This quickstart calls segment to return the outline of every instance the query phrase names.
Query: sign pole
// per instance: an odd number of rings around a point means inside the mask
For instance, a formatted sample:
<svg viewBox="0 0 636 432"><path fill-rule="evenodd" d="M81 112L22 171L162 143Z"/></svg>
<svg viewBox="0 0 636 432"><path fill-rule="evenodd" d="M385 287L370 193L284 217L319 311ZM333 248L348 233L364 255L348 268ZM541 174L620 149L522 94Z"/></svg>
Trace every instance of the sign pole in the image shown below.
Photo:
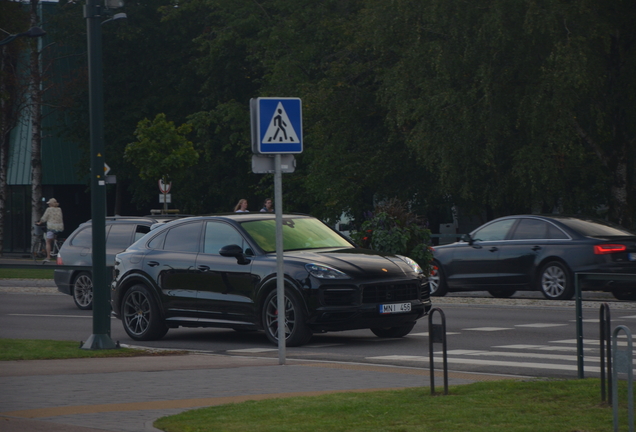
<svg viewBox="0 0 636 432"><path fill-rule="evenodd" d="M277 294L278 326L278 340L279 364L284 366L286 357L286 326L284 275L283 250L284 250L282 230L282 184L281 161L281 154L275 154L275 174L274 178L275 188L275 210L276 232L276 251L277 273Z"/></svg>

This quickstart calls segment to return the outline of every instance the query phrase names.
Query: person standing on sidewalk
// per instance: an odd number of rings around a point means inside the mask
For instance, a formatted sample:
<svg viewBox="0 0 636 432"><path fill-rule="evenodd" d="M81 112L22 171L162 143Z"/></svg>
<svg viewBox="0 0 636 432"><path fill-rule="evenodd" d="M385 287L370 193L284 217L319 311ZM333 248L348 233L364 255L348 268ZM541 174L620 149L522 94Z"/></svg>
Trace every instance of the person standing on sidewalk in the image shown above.
<svg viewBox="0 0 636 432"><path fill-rule="evenodd" d="M51 261L51 252L54 240L56 235L64 230L63 217L62 211L59 204L55 198L51 198L47 203L49 207L47 208L38 225L42 225L46 223L47 227L46 236L46 250L47 256L44 262Z"/></svg>

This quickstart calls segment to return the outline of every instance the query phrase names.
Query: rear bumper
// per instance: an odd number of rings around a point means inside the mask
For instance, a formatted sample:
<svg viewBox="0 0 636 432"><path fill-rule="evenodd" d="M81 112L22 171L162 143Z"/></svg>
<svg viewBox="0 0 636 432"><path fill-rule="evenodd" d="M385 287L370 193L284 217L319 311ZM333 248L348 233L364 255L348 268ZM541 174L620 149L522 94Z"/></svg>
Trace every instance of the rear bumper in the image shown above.
<svg viewBox="0 0 636 432"><path fill-rule="evenodd" d="M72 282L71 284L73 273L71 270L65 270L55 269L54 272L54 281L57 286L59 292L69 295L72 295Z"/></svg>

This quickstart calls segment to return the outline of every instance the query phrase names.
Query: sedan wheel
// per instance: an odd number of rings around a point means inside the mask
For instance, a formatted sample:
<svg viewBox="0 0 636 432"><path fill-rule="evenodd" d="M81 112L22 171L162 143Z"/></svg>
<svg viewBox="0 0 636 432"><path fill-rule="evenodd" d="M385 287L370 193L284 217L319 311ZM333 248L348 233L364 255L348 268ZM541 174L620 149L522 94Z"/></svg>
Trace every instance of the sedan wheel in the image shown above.
<svg viewBox="0 0 636 432"><path fill-rule="evenodd" d="M414 327L415 326L415 322L401 326L397 327L375 328L370 329L375 335L381 338L400 338L409 334Z"/></svg>
<svg viewBox="0 0 636 432"><path fill-rule="evenodd" d="M613 296L617 299L620 300L629 300L631 301L636 300L636 289L632 288L620 289L622 288L617 288L612 291Z"/></svg>
<svg viewBox="0 0 636 432"><path fill-rule="evenodd" d="M569 275L569 270L561 263L557 261L553 261L548 263L542 267L538 277L539 288L542 292L545 298L552 300L568 300L572 298L574 293L574 288Z"/></svg>
<svg viewBox="0 0 636 432"><path fill-rule="evenodd" d="M290 347L303 345L311 339L312 333L305 321L305 315L301 303L297 300L296 296L286 292L285 301L285 317L284 321L285 329L286 346ZM266 298L263 309L262 314L263 325L268 338L273 344L278 344L278 314L277 293L274 289Z"/></svg>
<svg viewBox="0 0 636 432"><path fill-rule="evenodd" d="M445 296L448 292L446 283L443 272L439 263L433 263L429 280L430 294L433 296Z"/></svg>
<svg viewBox="0 0 636 432"><path fill-rule="evenodd" d="M168 328L160 315L159 309L153 296L144 285L135 285L125 295L122 306L122 319L125 331L133 340L156 340L161 338L167 333Z"/></svg>
<svg viewBox="0 0 636 432"><path fill-rule="evenodd" d="M73 298L76 305L79 309L84 310L88 310L92 309L93 297L93 285L92 278L90 274L86 272L81 272L77 277L73 285Z"/></svg>

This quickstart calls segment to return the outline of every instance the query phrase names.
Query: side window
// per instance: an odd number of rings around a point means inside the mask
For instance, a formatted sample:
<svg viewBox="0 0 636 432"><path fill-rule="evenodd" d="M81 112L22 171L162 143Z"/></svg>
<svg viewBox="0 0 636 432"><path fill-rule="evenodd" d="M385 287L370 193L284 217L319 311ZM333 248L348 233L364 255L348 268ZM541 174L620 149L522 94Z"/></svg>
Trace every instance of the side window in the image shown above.
<svg viewBox="0 0 636 432"><path fill-rule="evenodd" d="M92 226L87 226L75 236L71 242L72 246L92 248ZM106 237L108 237L110 226L107 225L105 228Z"/></svg>
<svg viewBox="0 0 636 432"><path fill-rule="evenodd" d="M132 244L132 233L134 225L130 224L120 224L116 223L112 224L107 238L107 249L116 250L120 251L125 249Z"/></svg>
<svg viewBox="0 0 636 432"><path fill-rule="evenodd" d="M185 252L198 252L199 250L200 239L201 223L187 223L176 226L168 231L163 249L165 250Z"/></svg>
<svg viewBox="0 0 636 432"><path fill-rule="evenodd" d="M504 240L510 229L514 223L515 223L516 219L507 219L493 223L492 223L475 232L472 238L476 241L495 241Z"/></svg>
<svg viewBox="0 0 636 432"><path fill-rule="evenodd" d="M81 230L72 240L71 245L79 247L92 247L92 229L90 225Z"/></svg>
<svg viewBox="0 0 636 432"><path fill-rule="evenodd" d="M244 250L244 242L243 238L235 228L228 224L220 222L207 222L205 230L204 247L204 253L209 254L214 254L218 255L221 248L228 245L235 244L241 246Z"/></svg>
<svg viewBox="0 0 636 432"><path fill-rule="evenodd" d="M548 226L548 238L551 239L568 239L569 237L561 230L555 226L549 223Z"/></svg>
<svg viewBox="0 0 636 432"><path fill-rule="evenodd" d="M136 242L138 240L150 231L150 227L145 225L136 225L135 233L133 242Z"/></svg>
<svg viewBox="0 0 636 432"><path fill-rule="evenodd" d="M154 237L148 244L148 248L160 250L163 249L164 244L166 236L166 231L165 231L160 234Z"/></svg>
<svg viewBox="0 0 636 432"><path fill-rule="evenodd" d="M544 221L536 219L522 219L516 228L512 240L519 240L542 239L548 238L547 235L548 226L549 224Z"/></svg>

